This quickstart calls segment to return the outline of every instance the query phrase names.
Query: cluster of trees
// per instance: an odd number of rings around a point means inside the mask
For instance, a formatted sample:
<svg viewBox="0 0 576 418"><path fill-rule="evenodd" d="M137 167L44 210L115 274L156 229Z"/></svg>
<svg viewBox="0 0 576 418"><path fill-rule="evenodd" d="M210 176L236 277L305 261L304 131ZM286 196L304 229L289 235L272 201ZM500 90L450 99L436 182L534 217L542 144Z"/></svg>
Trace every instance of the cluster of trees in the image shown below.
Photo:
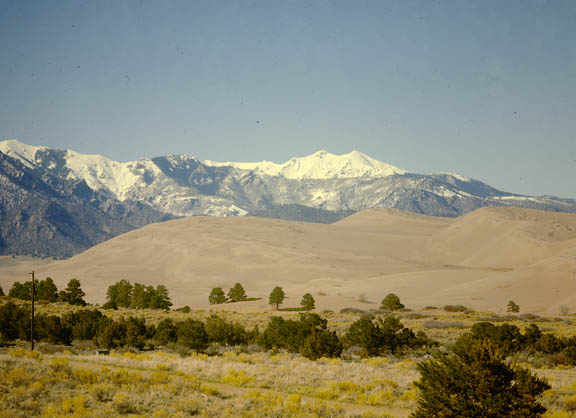
<svg viewBox="0 0 576 418"><path fill-rule="evenodd" d="M240 283L236 283L233 287L229 289L227 296L221 287L217 287L212 289L208 299L210 304L219 304L237 302L243 301L247 300L247 296L245 291L243 287Z"/></svg>
<svg viewBox="0 0 576 418"><path fill-rule="evenodd" d="M52 278L48 277L47 278L36 282L34 288L34 298L39 301L54 302L60 301L75 305L85 306L86 302L84 301L85 293L81 288L81 284L79 280L74 278L69 281L66 288L59 292ZM13 283L8 295L12 298L23 300L31 300L32 296L32 282L28 281L21 283L17 281Z"/></svg>
<svg viewBox="0 0 576 418"><path fill-rule="evenodd" d="M145 319L132 317L113 320L94 308L65 313L62 317L40 314L35 317L35 339L52 343L68 345L74 340L91 340L99 347L108 349L126 346L142 349L146 346L177 344L201 352L212 342L228 345L247 344L255 340L259 330L246 331L240 324L233 324L213 315L205 322L188 319L184 321L175 322L170 319L164 319L156 326L146 323ZM6 344L17 339L28 340L30 336L30 313L27 308L18 306L11 301L0 306L0 343Z"/></svg>
<svg viewBox="0 0 576 418"><path fill-rule="evenodd" d="M314 313L302 313L298 320L289 320L279 317L272 317L262 333L256 328L248 330L238 323L231 323L216 315L212 315L204 322L192 319L177 321L165 318L156 325L147 323L143 318L130 317L126 319L113 320L93 308L66 313L62 317L41 314L36 316L35 336L37 340L68 345L74 340L92 340L98 347L109 348L128 346L142 349L146 346L164 346L173 344L197 351L203 351L212 343L230 346L256 344L267 349L284 349L314 359L321 357L338 357L344 348L354 346L361 346L367 355L374 355L386 352L395 352L400 348L413 348L428 344L429 341L416 335L402 325L398 319L390 317L380 321L365 317L353 323L346 335L342 339L327 327L327 320ZM9 302L0 306L0 342L5 344L16 339L27 340L30 335L30 314L28 308ZM395 326L382 326L381 323Z"/></svg>
<svg viewBox="0 0 576 418"><path fill-rule="evenodd" d="M272 291L269 296L269 305L276 305L276 310L279 310L279 306L283 303L286 296L285 292L281 287L277 286ZM315 301L313 297L310 293L306 293L303 297L300 303L302 309L309 311L315 309Z"/></svg>
<svg viewBox="0 0 576 418"><path fill-rule="evenodd" d="M159 285L155 288L152 286L148 286L138 283L132 284L126 280L122 280L107 288L107 301L103 306L104 309L116 309L120 307L128 308L147 309L155 309L168 310L172 306L167 289L164 285Z"/></svg>
<svg viewBox="0 0 576 418"><path fill-rule="evenodd" d="M258 338L258 343L263 347L269 349L285 349L291 352L295 352L311 359L316 359L322 357L339 357L343 349L343 345L336 333L327 329L327 320L314 313L306 313L300 315L299 320L286 320L281 317L272 317L269 322L268 326Z"/></svg>
<svg viewBox="0 0 576 418"><path fill-rule="evenodd" d="M103 316L98 310L78 310L80 311L67 313L60 317L53 315L40 314L35 316L35 325L34 332L36 340L41 340L56 344L62 344L69 345L73 339L90 339L92 337L85 338L85 335L97 325L98 321ZM30 312L28 308L16 305L14 302L9 302L0 306L0 344L6 344L17 339L26 340L30 338L31 329ZM73 320L80 317L83 321Z"/></svg>
<svg viewBox="0 0 576 418"><path fill-rule="evenodd" d="M496 346L505 355L509 355L523 351L540 353L553 356L555 363L576 366L576 337L557 337L549 333L543 333L536 324L530 324L522 333L517 326L509 324L496 325L489 322L479 322L472 327L469 334L460 338L469 338L479 341L488 340Z"/></svg>
<svg viewBox="0 0 576 418"><path fill-rule="evenodd" d="M237 283L231 288L230 288L227 295L221 287L216 287L211 290L208 299L210 304L219 304L246 301L248 298L242 284ZM277 310L279 310L279 306L284 302L286 295L284 291L281 287L277 286L272 291L269 296L269 305L275 305ZM304 310L313 310L315 307L315 301L311 294L308 293L302 298L301 305Z"/></svg>
<svg viewBox="0 0 576 418"><path fill-rule="evenodd" d="M344 341L347 346L354 346L361 347L366 355L379 355L387 352L394 353L406 349L412 349L427 346L433 346L437 344L428 338L425 333L421 331L416 334L410 329L405 327L397 317L390 315L383 318L365 315L351 325L346 333L344 337Z"/></svg>

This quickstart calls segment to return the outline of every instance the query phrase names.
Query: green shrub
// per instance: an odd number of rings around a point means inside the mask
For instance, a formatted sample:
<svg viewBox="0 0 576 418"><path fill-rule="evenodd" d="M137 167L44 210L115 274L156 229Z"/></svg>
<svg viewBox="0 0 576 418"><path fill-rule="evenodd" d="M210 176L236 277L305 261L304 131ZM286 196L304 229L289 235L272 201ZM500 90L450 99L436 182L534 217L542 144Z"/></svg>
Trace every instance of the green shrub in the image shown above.
<svg viewBox="0 0 576 418"><path fill-rule="evenodd" d="M380 309L393 311L398 310L404 308L404 306L400 301L399 297L395 294L394 293L390 293L383 299L381 305Z"/></svg>
<svg viewBox="0 0 576 418"><path fill-rule="evenodd" d="M224 345L232 346L237 345L247 344L249 340L249 336L245 329L241 324L228 322L217 315L212 315L206 320L205 327L207 337L209 342L215 342Z"/></svg>
<svg viewBox="0 0 576 418"><path fill-rule="evenodd" d="M81 309L83 310L74 311L65 313L62 317L63 323L72 328L72 339L83 340L89 340L93 339L104 316L99 310L93 309Z"/></svg>
<svg viewBox="0 0 576 418"><path fill-rule="evenodd" d="M308 358L315 359L322 357L335 357L340 355L342 351L342 346L336 334L327 329L327 321L317 314L309 313L300 314L299 320L286 320L281 317L271 317L267 327L258 339L258 343L263 347L268 349L277 348L282 348L292 352L299 353Z"/></svg>
<svg viewBox="0 0 576 418"><path fill-rule="evenodd" d="M358 320L351 324L344 337L344 342L347 347L357 346L363 348L367 355L377 355L386 352L390 352L395 353L398 349L407 348L414 348L426 345L431 342L423 334L417 335L411 330L405 327L396 316L388 315L383 319L379 317L375 318L370 315L365 315Z"/></svg>
<svg viewBox="0 0 576 418"><path fill-rule="evenodd" d="M416 411L410 415L413 418L452 417L508 417L523 418L540 417L546 410L538 401L537 397L550 387L546 381L533 376L525 369L512 367L504 361L504 356L491 340L480 340L468 338L460 343L451 354L437 353L434 359L423 362L417 365L422 377L415 384L420 393Z"/></svg>
<svg viewBox="0 0 576 418"><path fill-rule="evenodd" d="M155 330L154 339L157 344L163 345L167 345L171 343L175 343L178 339L176 326L171 319L165 318L159 322Z"/></svg>
<svg viewBox="0 0 576 418"><path fill-rule="evenodd" d="M446 312L469 312L469 309L466 307L462 305L447 305L443 307Z"/></svg>
<svg viewBox="0 0 576 418"><path fill-rule="evenodd" d="M176 323L177 330L178 344L196 351L204 351L208 345L208 339L204 324L200 321L189 319Z"/></svg>

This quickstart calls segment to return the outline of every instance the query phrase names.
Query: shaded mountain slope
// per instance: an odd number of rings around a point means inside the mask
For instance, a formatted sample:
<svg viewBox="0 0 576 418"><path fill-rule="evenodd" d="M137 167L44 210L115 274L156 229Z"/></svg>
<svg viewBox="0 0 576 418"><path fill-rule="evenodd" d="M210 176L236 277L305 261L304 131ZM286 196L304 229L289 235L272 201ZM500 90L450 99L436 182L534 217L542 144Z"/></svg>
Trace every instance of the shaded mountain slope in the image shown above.
<svg viewBox="0 0 576 418"><path fill-rule="evenodd" d="M115 236L151 222L163 220L166 216L139 202L120 202L105 198L92 190L82 181L61 181L44 172L41 177L37 172L18 161L0 152L0 254L27 254L39 256L68 257Z"/></svg>

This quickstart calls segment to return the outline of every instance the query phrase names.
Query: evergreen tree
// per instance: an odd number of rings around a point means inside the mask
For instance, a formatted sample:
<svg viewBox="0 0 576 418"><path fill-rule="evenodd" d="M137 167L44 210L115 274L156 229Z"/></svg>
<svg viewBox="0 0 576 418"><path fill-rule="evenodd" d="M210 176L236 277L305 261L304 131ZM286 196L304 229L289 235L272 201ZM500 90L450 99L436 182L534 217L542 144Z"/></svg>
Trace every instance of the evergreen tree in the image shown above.
<svg viewBox="0 0 576 418"><path fill-rule="evenodd" d="M202 351L208 346L208 338L206 333L204 324L200 321L190 319L177 323L177 331L178 343L188 348L198 351Z"/></svg>
<svg viewBox="0 0 576 418"><path fill-rule="evenodd" d="M78 279L74 278L69 281L67 286L65 290L60 292L59 296L59 300L74 305L81 305L85 307L86 303L82 298L86 295L81 288L81 284Z"/></svg>
<svg viewBox="0 0 576 418"><path fill-rule="evenodd" d="M0 296L5 296L5 294L1 286L0 287Z"/></svg>
<svg viewBox="0 0 576 418"><path fill-rule="evenodd" d="M412 348L433 344L424 334L416 335L410 328L405 328L399 319L394 316L389 315L383 319L379 317L376 319L368 314L351 324L343 339L347 346L357 346L363 348L366 355L378 355L384 352L390 352L394 353L403 347Z"/></svg>
<svg viewBox="0 0 576 418"><path fill-rule="evenodd" d="M17 281L13 283L13 284L9 292L8 296L12 298L23 300L31 300L32 290L32 282L28 281L23 284ZM35 298L37 298L37 287L36 290Z"/></svg>
<svg viewBox="0 0 576 418"><path fill-rule="evenodd" d="M394 311L394 310L398 310L404 308L404 306L400 301L399 297L393 293L389 293L382 301L382 303L380 309Z"/></svg>
<svg viewBox="0 0 576 418"><path fill-rule="evenodd" d="M419 418L445 417L449 418L472 417L494 417L533 418L540 417L546 410L537 400L538 395L550 388L547 382L532 375L526 369L514 367L505 362L504 356L491 340L477 340L473 338L465 338L460 341L451 354L438 353L435 359L424 361L417 366L421 374L421 379L415 383L420 392L417 408L410 418Z"/></svg>
<svg viewBox="0 0 576 418"><path fill-rule="evenodd" d="M365 315L350 325L344 337L345 345L352 346L357 346L363 348L366 354L371 356L379 354L381 347L381 343L382 337L380 328L373 322L373 318L371 316Z"/></svg>
<svg viewBox="0 0 576 418"><path fill-rule="evenodd" d="M64 324L72 328L72 339L83 340L92 340L96 334L100 324L104 317L100 311L95 309L83 309L81 310L73 311L65 313L62 317L62 320Z"/></svg>
<svg viewBox="0 0 576 418"><path fill-rule="evenodd" d="M248 334L242 325L237 323L230 323L218 316L213 314L205 321L205 328L208 339L208 341L230 346L234 346L248 343Z"/></svg>
<svg viewBox="0 0 576 418"><path fill-rule="evenodd" d="M229 290L228 295L228 299L232 302L236 302L243 301L247 299L245 291L243 287L240 283L237 283Z"/></svg>
<svg viewBox="0 0 576 418"><path fill-rule="evenodd" d="M70 345L72 334L72 328L62 323L62 321L59 317L52 315L39 314L36 318L35 323L35 334L38 339L47 341L53 344L59 344Z"/></svg>
<svg viewBox="0 0 576 418"><path fill-rule="evenodd" d="M133 289L131 283L123 279L113 285L108 287L107 294L107 301L105 305L107 308L111 308L124 307L126 308L131 306L132 293Z"/></svg>
<svg viewBox="0 0 576 418"><path fill-rule="evenodd" d="M508 303L507 308L507 312L516 313L518 313L520 310L520 306L513 301L511 299Z"/></svg>
<svg viewBox="0 0 576 418"><path fill-rule="evenodd" d="M314 360L321 357L339 357L342 351L342 345L334 332L327 329L327 320L314 313L302 313L298 321L292 320L286 320L281 317L271 317L267 327L264 331L258 338L258 344L267 349L276 348L281 348L286 349L292 352L296 352L310 359Z"/></svg>
<svg viewBox="0 0 576 418"><path fill-rule="evenodd" d="M144 348L147 333L147 329L144 318L139 318L129 317L125 322L126 331L125 338L125 345L136 348L140 350Z"/></svg>
<svg viewBox="0 0 576 418"><path fill-rule="evenodd" d="M300 304L305 309L309 311L315 309L315 301L313 297L310 293L306 293L303 297Z"/></svg>
<svg viewBox="0 0 576 418"><path fill-rule="evenodd" d="M210 304L222 304L226 302L226 296L222 288L218 287L212 289L208 299Z"/></svg>
<svg viewBox="0 0 576 418"><path fill-rule="evenodd" d="M149 307L151 295L147 287L139 283L135 283L132 289L132 294L130 306L133 308L142 309ZM153 290L151 286L149 287Z"/></svg>
<svg viewBox="0 0 576 418"><path fill-rule="evenodd" d="M37 294L38 300L43 300L49 302L56 302L58 298L58 290L52 279L48 276L46 279L38 282L37 289Z"/></svg>
<svg viewBox="0 0 576 418"><path fill-rule="evenodd" d="M150 299L149 308L154 309L168 310L172 306L172 302L170 300L167 288L163 285L158 285L155 290L152 287L152 293Z"/></svg>
<svg viewBox="0 0 576 418"><path fill-rule="evenodd" d="M30 322L29 317L29 313L27 309L16 305L15 303L10 301L10 302L0 305L0 346L10 341L20 338L26 340L29 335L29 326ZM22 325L26 326L25 331L21 333Z"/></svg>
<svg viewBox="0 0 576 418"><path fill-rule="evenodd" d="M98 347L109 349L118 347L124 345L124 338L126 334L126 326L124 321L115 321L105 317L100 321L98 329L93 339Z"/></svg>
<svg viewBox="0 0 576 418"><path fill-rule="evenodd" d="M177 329L172 320L173 319L166 318L161 320L155 330L154 339L158 344L162 345L166 345L177 341Z"/></svg>
<svg viewBox="0 0 576 418"><path fill-rule="evenodd" d="M276 310L279 310L279 305L282 304L285 298L285 293L281 287L277 286L272 291L269 296L269 304L272 305L276 305Z"/></svg>

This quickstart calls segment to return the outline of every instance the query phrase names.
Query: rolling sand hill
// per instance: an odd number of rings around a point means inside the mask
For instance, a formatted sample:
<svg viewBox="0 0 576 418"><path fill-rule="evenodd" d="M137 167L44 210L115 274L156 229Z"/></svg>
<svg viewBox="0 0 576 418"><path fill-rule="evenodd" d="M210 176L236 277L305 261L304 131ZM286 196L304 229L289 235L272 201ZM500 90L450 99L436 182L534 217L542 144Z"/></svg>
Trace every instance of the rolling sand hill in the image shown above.
<svg viewBox="0 0 576 418"><path fill-rule="evenodd" d="M72 276L80 279L89 301L101 304L105 299L107 287L121 279L148 284L166 284L176 306L188 305L194 308L208 308L207 297L212 287L220 286L226 290L236 282L243 284L249 296L263 297L260 301L222 305L216 309L243 310L268 310L267 298L273 286L282 286L289 297L283 306L297 306L303 294L309 291L315 297L318 309L339 309L344 307L377 308L382 298L389 292L397 293L408 307L422 307L428 305L462 304L476 308L503 311L509 299L515 300L523 311L557 313L561 305L576 311L576 215L508 208L484 208L454 219L433 217L387 209L375 209L364 211L331 225L294 222L251 217L239 218L194 217L150 225L114 238L70 259L35 266L40 279L50 275L61 288ZM0 264L0 282L6 291L13 281L29 279Z"/></svg>

